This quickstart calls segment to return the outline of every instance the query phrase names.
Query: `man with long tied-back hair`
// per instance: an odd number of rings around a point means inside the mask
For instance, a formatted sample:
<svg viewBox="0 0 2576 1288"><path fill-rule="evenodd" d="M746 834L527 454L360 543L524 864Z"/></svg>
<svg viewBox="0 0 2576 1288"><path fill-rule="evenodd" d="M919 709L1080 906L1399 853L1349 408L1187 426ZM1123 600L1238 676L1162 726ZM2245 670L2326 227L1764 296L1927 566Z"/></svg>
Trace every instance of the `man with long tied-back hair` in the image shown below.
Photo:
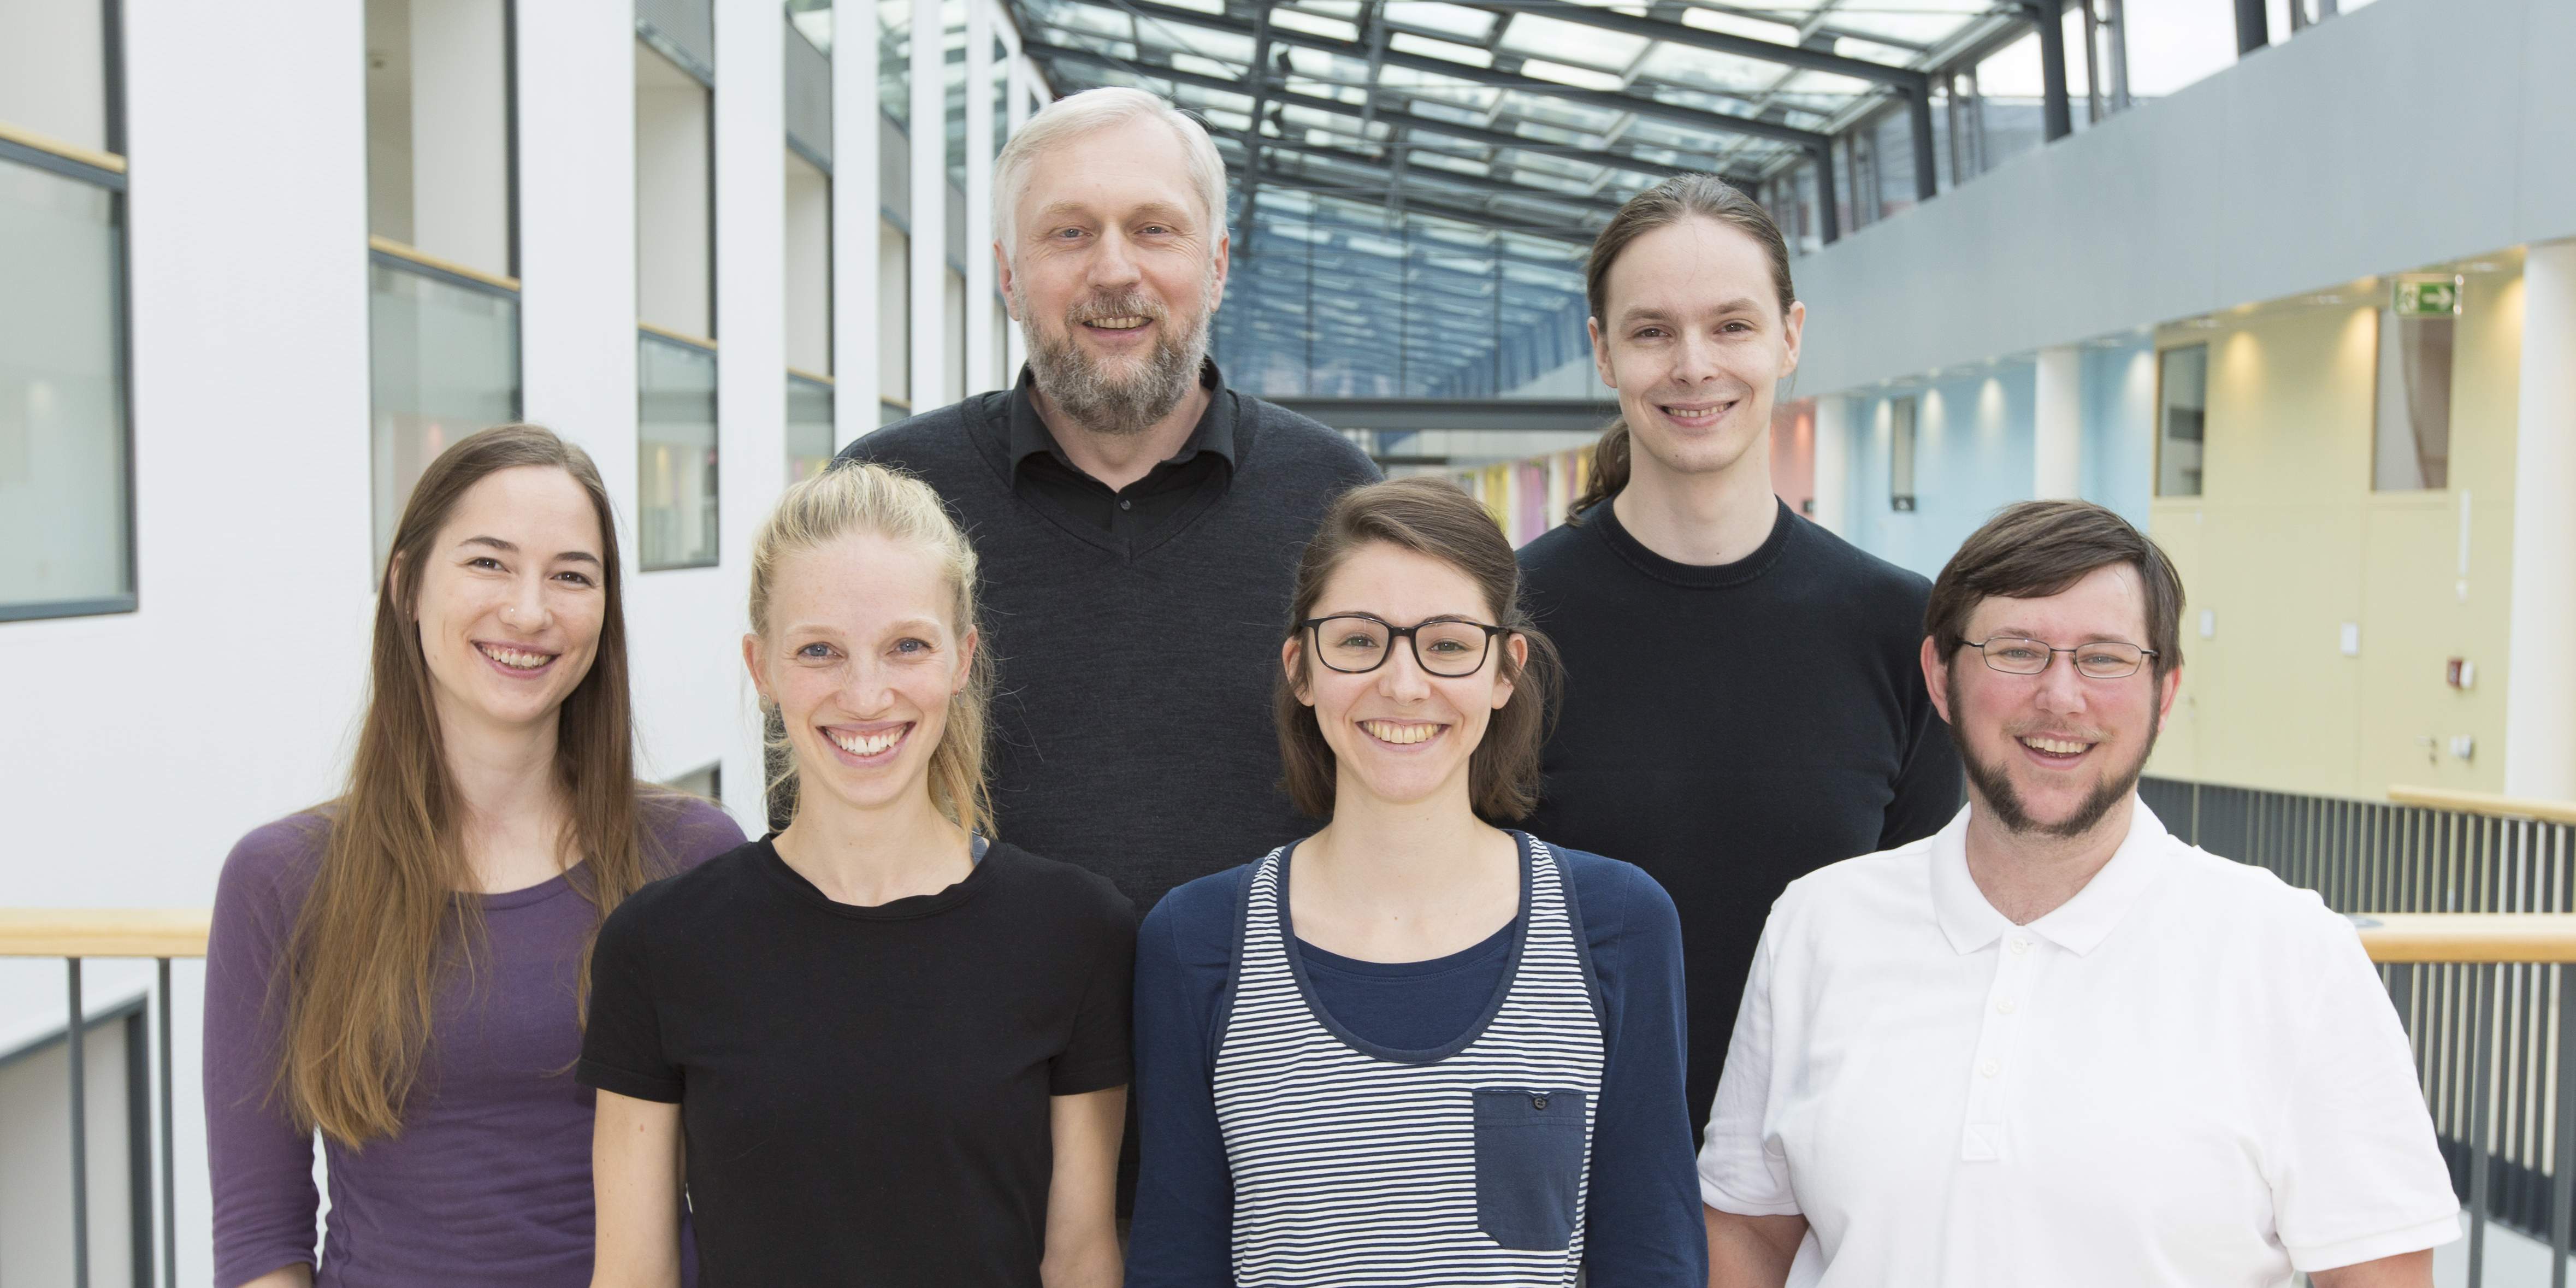
<svg viewBox="0 0 2576 1288"><path fill-rule="evenodd" d="M204 1071L218 1288L497 1286L575 1288L591 1278L591 1095L573 1082L592 939L608 911L645 882L740 844L741 831L714 805L636 782L616 528L605 488L589 456L540 427L486 429L453 445L424 472L396 529L374 620L370 697L346 789L334 800L254 830L232 850L219 885L208 959ZM321 1134L332 1194L326 1237L316 1259L312 1140Z"/></svg>

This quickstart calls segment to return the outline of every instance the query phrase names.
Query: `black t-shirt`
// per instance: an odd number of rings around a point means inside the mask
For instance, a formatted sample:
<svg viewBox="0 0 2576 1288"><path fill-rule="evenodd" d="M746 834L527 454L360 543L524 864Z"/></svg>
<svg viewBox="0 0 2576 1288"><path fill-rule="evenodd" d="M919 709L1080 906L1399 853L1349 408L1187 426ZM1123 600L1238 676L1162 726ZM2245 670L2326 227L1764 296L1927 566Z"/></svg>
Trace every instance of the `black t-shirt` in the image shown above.
<svg viewBox="0 0 2576 1288"><path fill-rule="evenodd" d="M767 837L640 890L614 910L597 939L581 1084L682 1106L686 1175L703 1288L853 1284L1037 1288L1052 1167L1051 1097L1117 1088L1128 1082L1135 911L1104 877L996 842L967 878L939 893L864 908L835 903L785 864Z"/></svg>
<svg viewBox="0 0 2576 1288"><path fill-rule="evenodd" d="M1687 1091L1694 1132L1705 1124L1725 1059L1748 968L1771 905L1789 881L1830 863L1906 843L1939 830L1960 808L1963 788L1959 759L1921 679L1919 654L1929 583L1860 550L1781 506L1766 542L1736 563L1698 567L1662 558L1634 538L1605 503L1522 549L1525 601L1562 654L1567 678L1562 715L1545 750L1542 802L1526 828L1555 842L1642 866L1671 893L1682 920L1689 1032Z"/></svg>

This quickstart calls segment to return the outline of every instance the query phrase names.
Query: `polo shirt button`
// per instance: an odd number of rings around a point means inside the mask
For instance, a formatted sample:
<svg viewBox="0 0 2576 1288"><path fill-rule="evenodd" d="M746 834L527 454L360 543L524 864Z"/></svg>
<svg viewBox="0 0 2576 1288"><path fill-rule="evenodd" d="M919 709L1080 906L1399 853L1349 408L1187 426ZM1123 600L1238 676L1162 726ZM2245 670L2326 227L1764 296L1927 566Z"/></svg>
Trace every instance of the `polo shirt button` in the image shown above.
<svg viewBox="0 0 2576 1288"><path fill-rule="evenodd" d="M2015 938L2010 943L2011 950L2016 954L2025 954L2029 949L2030 943L2027 939Z"/></svg>
<svg viewBox="0 0 2576 1288"><path fill-rule="evenodd" d="M1999 1013L2010 1014L2014 1012L2016 1005L2012 999L2004 999L1997 1002L1996 1008Z"/></svg>
<svg viewBox="0 0 2576 1288"><path fill-rule="evenodd" d="M1123 511L1132 510L1132 499L1123 498L1119 500L1119 508Z"/></svg>
<svg viewBox="0 0 2576 1288"><path fill-rule="evenodd" d="M1989 1059L1981 1065L1979 1071L1983 1077L1991 1079L1999 1075L2000 1069L1999 1062Z"/></svg>

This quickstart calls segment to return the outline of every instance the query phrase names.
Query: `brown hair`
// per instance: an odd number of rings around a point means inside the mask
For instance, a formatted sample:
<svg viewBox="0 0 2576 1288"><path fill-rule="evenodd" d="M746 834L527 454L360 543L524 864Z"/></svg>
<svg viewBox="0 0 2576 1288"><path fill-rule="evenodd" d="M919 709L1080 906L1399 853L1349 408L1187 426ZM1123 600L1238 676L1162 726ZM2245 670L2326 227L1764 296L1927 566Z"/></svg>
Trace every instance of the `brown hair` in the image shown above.
<svg viewBox="0 0 2576 1288"><path fill-rule="evenodd" d="M1963 542L1935 580L1926 610L1925 629L1945 663L1966 643L1964 631L1976 607L1988 597L2034 598L2059 594L2096 569L2125 562L2135 568L2141 579L2153 674L2158 681L2183 663L2179 626L2185 594L2177 573L2161 548L2115 512L2087 501L2047 500L2008 505Z"/></svg>
<svg viewBox="0 0 2576 1288"><path fill-rule="evenodd" d="M1586 296L1591 318L1606 334L1610 315L1607 281L1611 268L1627 247L1643 234L1693 218L1707 219L1743 232L1760 244L1769 262L1778 305L1784 318L1796 300L1786 242L1771 215L1753 198L1713 175L1691 173L1673 176L1628 200L1596 237L1586 265ZM1631 436L1623 417L1613 420L1595 445L1584 491L1568 507L1566 522L1578 524L1583 513L1615 496L1627 484L1631 471Z"/></svg>
<svg viewBox="0 0 2576 1288"><path fill-rule="evenodd" d="M1507 647L1494 649L1501 678L1514 685L1513 695L1492 717L1470 760L1470 797L1475 813L1493 823L1527 817L1538 801L1541 748L1561 691L1561 665L1552 643L1538 631L1519 599L1519 566L1509 541L1484 507L1446 479L1420 476L1358 486L1342 494L1329 508L1300 561L1284 640L1296 640L1332 575L1358 550L1371 543L1386 543L1439 560L1463 572L1481 588L1497 624L1526 639L1527 662L1515 663ZM1299 698L1300 681L1282 668L1273 705L1284 770L1283 785L1300 813L1329 820L1336 798L1336 760L1311 708ZM1301 650L1300 671L1313 663Z"/></svg>
<svg viewBox="0 0 2576 1288"><path fill-rule="evenodd" d="M927 548L936 556L952 591L951 624L961 643L977 626L978 560L975 551L931 485L907 473L872 463L851 463L788 487L754 538L748 613L753 633L765 641L771 637L770 604L781 564L790 556L847 535L869 533ZM943 815L968 832L992 836L993 821L986 767L986 736L995 670L991 648L976 648L965 685L949 701L941 740L932 750L928 772L930 799ZM768 789L773 811L792 821L797 804L795 756L774 705L764 702L771 776Z"/></svg>
<svg viewBox="0 0 2576 1288"><path fill-rule="evenodd" d="M427 1038L435 989L452 969L471 969L482 936L479 906L455 893L472 886L459 840L464 808L449 770L416 617L422 572L449 517L467 490L499 471L530 466L563 470L586 493L598 520L604 612L592 666L560 707L555 773L570 806L565 839L582 857L576 886L594 907L593 924L657 872L638 833L639 792L657 809L681 798L636 783L616 526L607 491L590 456L538 425L512 424L479 431L448 447L422 473L395 529L373 624L370 695L345 793L316 810L329 824L321 861L280 970L284 997L280 1085L295 1122L351 1146L397 1134ZM586 1005L589 948L585 946L573 1009Z"/></svg>

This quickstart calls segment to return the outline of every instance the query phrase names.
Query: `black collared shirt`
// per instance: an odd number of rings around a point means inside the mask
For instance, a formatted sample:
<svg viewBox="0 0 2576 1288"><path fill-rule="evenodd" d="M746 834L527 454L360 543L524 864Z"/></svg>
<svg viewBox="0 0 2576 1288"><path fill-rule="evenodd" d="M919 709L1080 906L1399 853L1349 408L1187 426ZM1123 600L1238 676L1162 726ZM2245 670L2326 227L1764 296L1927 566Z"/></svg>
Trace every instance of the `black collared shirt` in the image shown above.
<svg viewBox="0 0 2576 1288"><path fill-rule="evenodd" d="M1223 395L1222 377L1212 360L1202 365L1199 384L1214 395L1182 448L1127 487L1115 490L1076 467L1037 411L1032 395L1034 376L1026 367L1010 397L1008 444L1015 493L1026 499L1051 504L1127 543L1153 531L1195 497L1225 490L1233 476L1236 439L1231 400Z"/></svg>

